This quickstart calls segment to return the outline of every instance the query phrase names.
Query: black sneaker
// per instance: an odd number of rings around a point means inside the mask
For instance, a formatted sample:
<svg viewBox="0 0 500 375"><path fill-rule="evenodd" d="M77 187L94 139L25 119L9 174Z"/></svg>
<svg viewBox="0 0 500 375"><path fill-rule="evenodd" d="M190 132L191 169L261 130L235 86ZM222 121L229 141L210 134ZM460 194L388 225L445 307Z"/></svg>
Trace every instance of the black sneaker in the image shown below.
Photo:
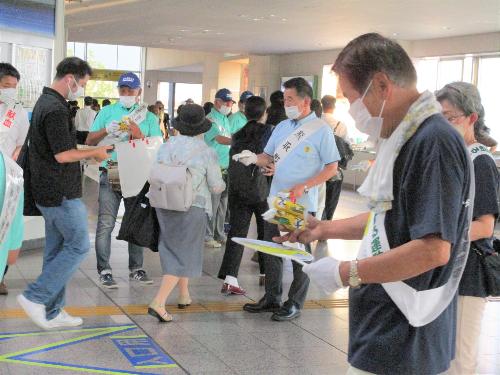
<svg viewBox="0 0 500 375"><path fill-rule="evenodd" d="M101 274L99 278L99 282L100 281L102 286L109 289L114 289L118 288L118 286L116 282L115 282L111 273L107 273L105 274Z"/></svg>
<svg viewBox="0 0 500 375"><path fill-rule="evenodd" d="M153 280L149 278L144 270L140 269L132 272L129 275L129 279L137 281L143 284L153 284Z"/></svg>

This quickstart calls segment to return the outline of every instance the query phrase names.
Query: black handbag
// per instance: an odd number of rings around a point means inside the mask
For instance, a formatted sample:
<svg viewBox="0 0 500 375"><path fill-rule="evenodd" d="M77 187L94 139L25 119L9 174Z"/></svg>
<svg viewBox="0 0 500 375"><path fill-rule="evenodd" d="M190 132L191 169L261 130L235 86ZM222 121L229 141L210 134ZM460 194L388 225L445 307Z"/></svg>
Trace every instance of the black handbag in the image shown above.
<svg viewBox="0 0 500 375"><path fill-rule="evenodd" d="M500 247L500 239L494 239L494 252L490 254L486 254L479 250L474 247L472 247L471 251L475 251L479 258L479 261L482 273L484 277L484 282L486 290L488 296L496 297L500 297L500 254L497 249Z"/></svg>
<svg viewBox="0 0 500 375"><path fill-rule="evenodd" d="M29 160L29 145L33 126L30 124L29 130L24 143L20 151L19 155L17 159L17 164L23 169L24 189L24 201L23 216L42 216L41 212L40 212L35 203L32 192L31 185L31 176Z"/></svg>
<svg viewBox="0 0 500 375"><path fill-rule="evenodd" d="M149 182L146 182L140 193L136 197L128 198L132 200L130 204L126 204L126 207L117 239L126 241L139 246L146 247L155 252L158 252L159 231L160 229L155 209L150 204L149 199L145 196L149 190Z"/></svg>

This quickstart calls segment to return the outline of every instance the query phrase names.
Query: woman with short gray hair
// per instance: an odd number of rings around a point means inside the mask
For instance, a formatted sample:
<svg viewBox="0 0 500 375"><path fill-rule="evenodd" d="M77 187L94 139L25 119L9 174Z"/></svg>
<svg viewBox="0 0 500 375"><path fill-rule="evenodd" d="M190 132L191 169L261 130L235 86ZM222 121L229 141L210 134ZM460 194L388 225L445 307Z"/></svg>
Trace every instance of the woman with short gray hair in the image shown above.
<svg viewBox="0 0 500 375"><path fill-rule="evenodd" d="M474 85L464 82L456 82L445 85L441 90L436 92L436 98L441 103L443 114L451 124L463 137L472 157L475 174L475 192L473 218L470 234L471 243L467 261L459 287L456 348L456 355L451 367L451 374L469 374L476 373L478 347L482 319L486 301L489 294L486 286L484 273L481 266L481 257L498 256L493 247L493 234L495 222L499 214L499 209L497 198L499 183L499 175L494 161L487 148L481 144L484 137L488 135L488 129L484 123L484 110L478 90Z"/></svg>

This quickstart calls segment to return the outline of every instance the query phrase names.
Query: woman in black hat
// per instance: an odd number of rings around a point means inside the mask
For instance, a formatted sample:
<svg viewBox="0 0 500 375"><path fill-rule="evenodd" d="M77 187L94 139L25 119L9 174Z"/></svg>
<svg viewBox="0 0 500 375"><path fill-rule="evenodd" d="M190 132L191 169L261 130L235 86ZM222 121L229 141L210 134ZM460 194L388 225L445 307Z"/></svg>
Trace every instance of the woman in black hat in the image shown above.
<svg viewBox="0 0 500 375"><path fill-rule="evenodd" d="M206 119L203 108L195 104L185 104L172 125L180 133L161 146L157 156L157 161L167 165L179 162L187 166L192 177L193 201L192 206L185 212L156 208L160 228L159 251L163 274L161 286L149 307L148 313L162 322L172 321L172 317L165 309L166 300L176 285L179 285L179 293L178 308L185 308L191 304L188 288L188 281L190 277L200 277L202 270L203 253L207 214L211 216L211 194L216 194L224 191L225 186L218 163L217 154L205 144L203 137L203 133L207 132L212 125L210 121Z"/></svg>

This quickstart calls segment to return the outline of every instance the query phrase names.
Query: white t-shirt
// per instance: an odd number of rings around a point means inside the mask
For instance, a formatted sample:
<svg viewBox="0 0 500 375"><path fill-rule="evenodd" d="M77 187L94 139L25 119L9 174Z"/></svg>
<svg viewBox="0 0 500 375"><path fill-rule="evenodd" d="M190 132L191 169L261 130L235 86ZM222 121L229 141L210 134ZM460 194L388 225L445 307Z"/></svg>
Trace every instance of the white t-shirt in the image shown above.
<svg viewBox="0 0 500 375"><path fill-rule="evenodd" d="M11 157L17 147L23 145L29 128L29 122L26 110L19 104L15 106L14 110L15 116L7 116L8 108L9 108L6 103L0 102L0 146L3 153Z"/></svg>
<svg viewBox="0 0 500 375"><path fill-rule="evenodd" d="M85 106L85 107L78 110L76 114L75 121L75 126L77 131L89 131L90 128L96 116L96 111L92 110L90 106Z"/></svg>
<svg viewBox="0 0 500 375"><path fill-rule="evenodd" d="M332 129L336 135L346 140L348 135L347 132L347 128L345 124L335 119L332 113L323 113L322 115L322 119L329 124Z"/></svg>

